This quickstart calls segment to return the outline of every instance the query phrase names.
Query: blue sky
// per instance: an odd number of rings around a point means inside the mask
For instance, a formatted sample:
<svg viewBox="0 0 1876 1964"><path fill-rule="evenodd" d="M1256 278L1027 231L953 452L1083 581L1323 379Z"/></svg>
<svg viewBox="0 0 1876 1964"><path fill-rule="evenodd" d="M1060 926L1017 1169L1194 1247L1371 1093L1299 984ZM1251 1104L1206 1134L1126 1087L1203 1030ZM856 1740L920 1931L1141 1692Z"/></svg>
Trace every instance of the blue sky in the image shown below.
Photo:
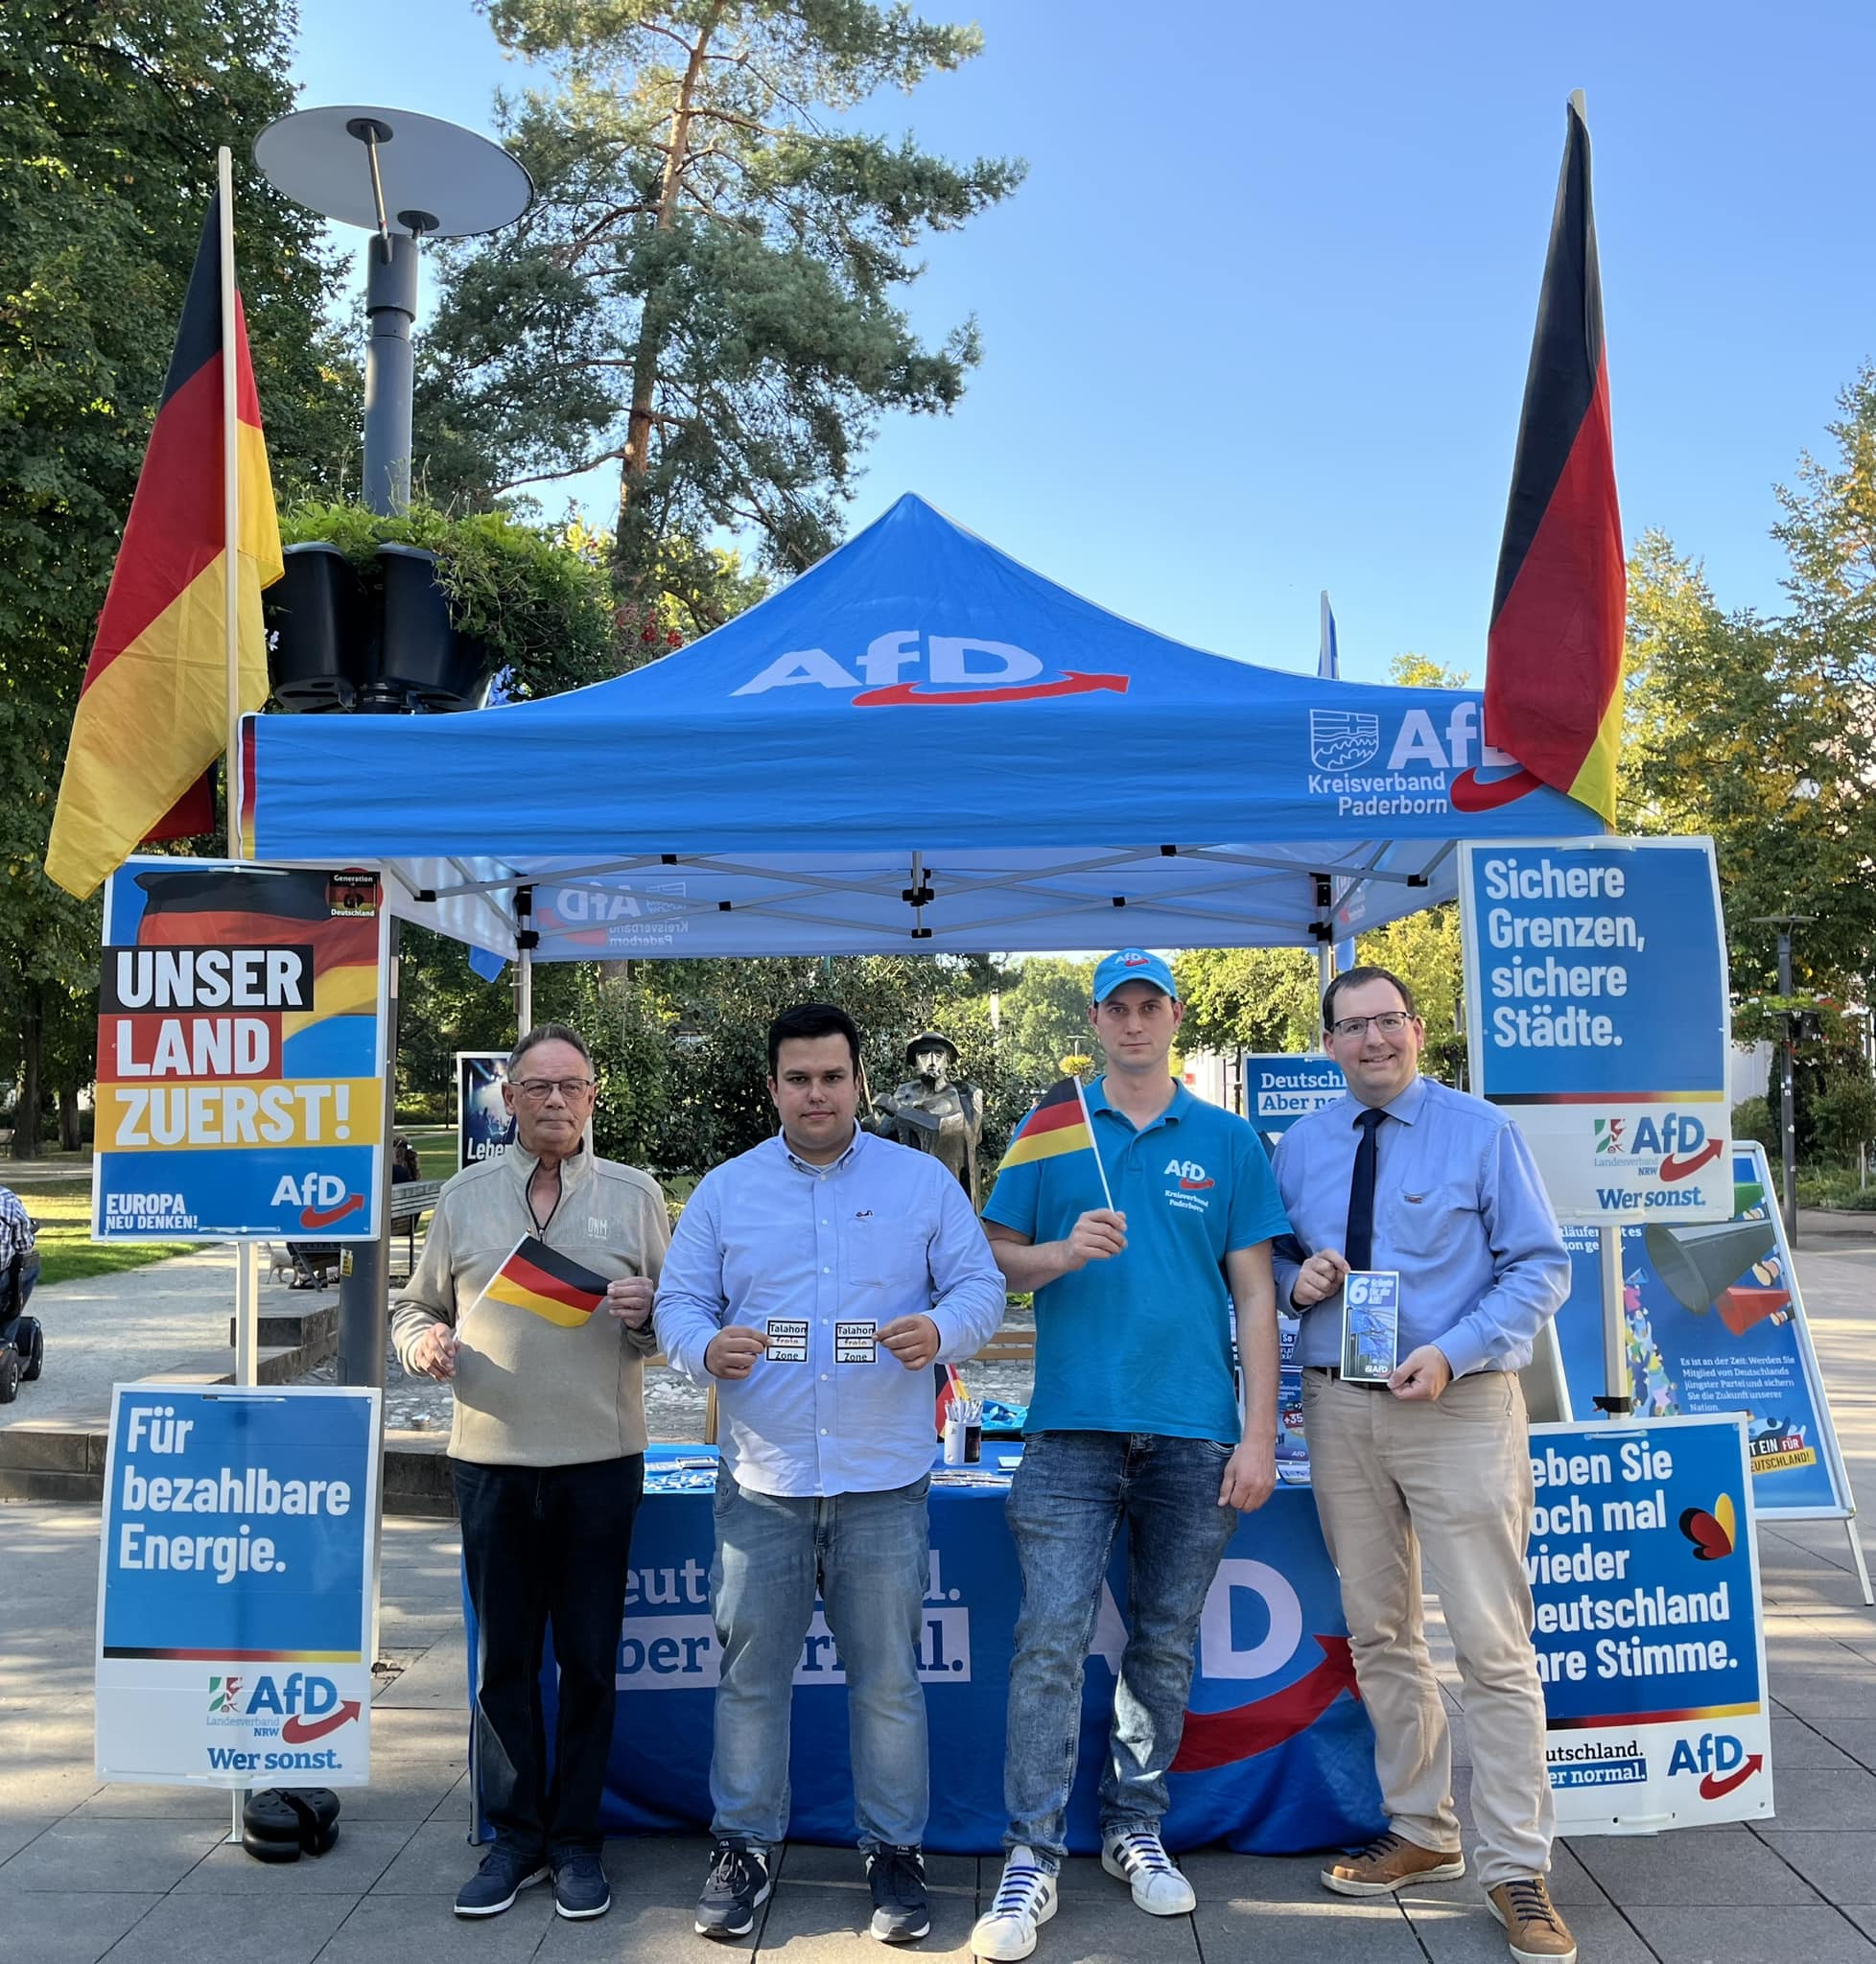
<svg viewBox="0 0 1876 1964"><path fill-rule="evenodd" d="M1703 560L1722 604L1777 610L1783 555L1767 532L1801 449L1821 447L1837 392L1876 350L1876 270L1861 245L1869 192L1866 80L1876 62L1876 11L1862 4L1467 4L1278 7L1265 0L1170 0L1151 11L1111 0L993 0L954 12L932 2L930 16L979 20L986 52L964 69L872 105L867 120L950 154L1020 153L1030 177L1009 202L931 249L909 308L930 336L974 311L986 349L966 399L950 418L889 420L872 447L851 521L856 528L909 488L1066 586L1198 645L1283 667L1314 666L1319 588L1332 592L1347 676L1378 680L1395 652L1413 648L1482 678L1489 606L1569 89L1587 91L1624 529L1660 528ZM305 103L387 102L489 129L492 90L525 80L466 0L304 0L296 68Z"/></svg>

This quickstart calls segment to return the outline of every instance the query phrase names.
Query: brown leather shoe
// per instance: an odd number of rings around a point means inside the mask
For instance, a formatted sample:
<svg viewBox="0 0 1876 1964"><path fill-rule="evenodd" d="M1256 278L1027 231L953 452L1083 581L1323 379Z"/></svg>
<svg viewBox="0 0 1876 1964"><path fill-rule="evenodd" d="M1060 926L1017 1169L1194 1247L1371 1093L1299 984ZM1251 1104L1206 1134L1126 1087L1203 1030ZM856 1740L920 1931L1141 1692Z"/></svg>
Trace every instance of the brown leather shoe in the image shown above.
<svg viewBox="0 0 1876 1964"><path fill-rule="evenodd" d="M1325 1886L1339 1894L1361 1897L1392 1893L1405 1886L1458 1878L1465 1873L1464 1855L1458 1850L1443 1852L1425 1849L1391 1831L1355 1853L1343 1857L1320 1873Z"/></svg>
<svg viewBox="0 0 1876 1964"><path fill-rule="evenodd" d="M1519 1964L1574 1964L1578 1954L1575 1940L1549 1896L1543 1877L1519 1878L1488 1890L1488 1906L1507 1931L1512 1957Z"/></svg>

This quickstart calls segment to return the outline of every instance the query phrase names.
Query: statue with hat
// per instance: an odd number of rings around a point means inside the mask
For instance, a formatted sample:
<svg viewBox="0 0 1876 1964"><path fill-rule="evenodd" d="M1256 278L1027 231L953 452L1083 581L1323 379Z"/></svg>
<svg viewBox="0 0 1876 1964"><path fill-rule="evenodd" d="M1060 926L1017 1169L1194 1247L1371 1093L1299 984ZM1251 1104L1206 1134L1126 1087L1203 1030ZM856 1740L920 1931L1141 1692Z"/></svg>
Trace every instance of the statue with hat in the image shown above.
<svg viewBox="0 0 1876 1964"><path fill-rule="evenodd" d="M879 1135L937 1157L952 1171L976 1209L979 1204L977 1159L983 1114L983 1094L976 1085L953 1076L960 1062L957 1046L940 1032L928 1031L913 1038L905 1046L904 1060L914 1074L887 1095L874 1097L869 1128Z"/></svg>

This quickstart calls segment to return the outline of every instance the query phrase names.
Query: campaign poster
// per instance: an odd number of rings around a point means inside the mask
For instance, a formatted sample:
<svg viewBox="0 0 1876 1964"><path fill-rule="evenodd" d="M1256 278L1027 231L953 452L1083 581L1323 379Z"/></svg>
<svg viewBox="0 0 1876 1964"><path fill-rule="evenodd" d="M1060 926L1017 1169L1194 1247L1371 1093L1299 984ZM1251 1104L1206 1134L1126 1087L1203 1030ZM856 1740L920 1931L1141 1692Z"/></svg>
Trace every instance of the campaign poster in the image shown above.
<svg viewBox="0 0 1876 1964"><path fill-rule="evenodd" d="M234 1788L363 1785L369 1777L372 1577L381 1392L330 1387L238 1389L140 1384L114 1387L107 1450L96 1646L96 1772L108 1780Z"/></svg>
<svg viewBox="0 0 1876 1964"><path fill-rule="evenodd" d="M379 875L362 868L307 871L170 858L130 859L106 881L100 979L92 1232L99 1241L268 1237L364 1241L377 1237L385 1099L385 917Z"/></svg>
<svg viewBox="0 0 1876 1964"><path fill-rule="evenodd" d="M1347 1083L1339 1064L1322 1055L1245 1053L1242 1063L1247 1119L1257 1132L1268 1134L1282 1134L1303 1116L1343 1097Z"/></svg>
<svg viewBox="0 0 1876 1964"><path fill-rule="evenodd" d="M1475 1091L1510 1111L1529 1143L1559 1219L1606 1225L1637 1221L1724 1222L1732 1212L1728 1162L1730 1023L1725 948L1712 843L1706 838L1614 839L1462 847L1460 879L1470 1072Z"/></svg>
<svg viewBox="0 0 1876 1964"><path fill-rule="evenodd" d="M1536 1512L1525 1560L1535 1601L1535 1638L1547 1709L1547 1761L1559 1834L1638 1833L1770 1816L1773 1812L1770 1733L1751 1481L1741 1421L1716 1417L1533 1426L1529 1437Z"/></svg>
<svg viewBox="0 0 1876 1964"><path fill-rule="evenodd" d="M456 1053L457 1080L457 1120L458 1138L458 1170L498 1156L516 1138L516 1120L506 1108L502 1089L506 1080L506 1053Z"/></svg>
<svg viewBox="0 0 1876 1964"><path fill-rule="evenodd" d="M1689 1227L1662 1222L1620 1230L1625 1347L1637 1412L1645 1417L1741 1414L1746 1421L1755 1503L1760 1512L1810 1518L1845 1518L1854 1509L1764 1148L1750 1141L1731 1156L1734 1214L1728 1223ZM1565 1225L1572 1290L1556 1321L1573 1412L1588 1414L1604 1385L1598 1229Z"/></svg>

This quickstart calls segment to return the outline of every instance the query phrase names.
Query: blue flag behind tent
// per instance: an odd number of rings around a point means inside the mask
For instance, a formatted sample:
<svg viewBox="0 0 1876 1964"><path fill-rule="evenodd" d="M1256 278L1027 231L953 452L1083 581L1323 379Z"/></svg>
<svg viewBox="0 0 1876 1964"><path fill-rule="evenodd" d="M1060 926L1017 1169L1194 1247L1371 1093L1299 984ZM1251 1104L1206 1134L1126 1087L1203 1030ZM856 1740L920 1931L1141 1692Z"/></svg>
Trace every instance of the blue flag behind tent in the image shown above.
<svg viewBox="0 0 1876 1964"><path fill-rule="evenodd" d="M1110 947L1306 945L1334 910L1338 935L1378 925L1451 894L1456 838L1572 836L1602 830L1584 807L1518 776L1482 744L1479 693L1337 683L1202 653L1111 614L1045 579L910 496L763 603L660 662L581 690L453 718L255 717L247 814L255 851L266 859L387 862L397 911L504 954L512 951L516 890L530 888L541 958Z"/></svg>

